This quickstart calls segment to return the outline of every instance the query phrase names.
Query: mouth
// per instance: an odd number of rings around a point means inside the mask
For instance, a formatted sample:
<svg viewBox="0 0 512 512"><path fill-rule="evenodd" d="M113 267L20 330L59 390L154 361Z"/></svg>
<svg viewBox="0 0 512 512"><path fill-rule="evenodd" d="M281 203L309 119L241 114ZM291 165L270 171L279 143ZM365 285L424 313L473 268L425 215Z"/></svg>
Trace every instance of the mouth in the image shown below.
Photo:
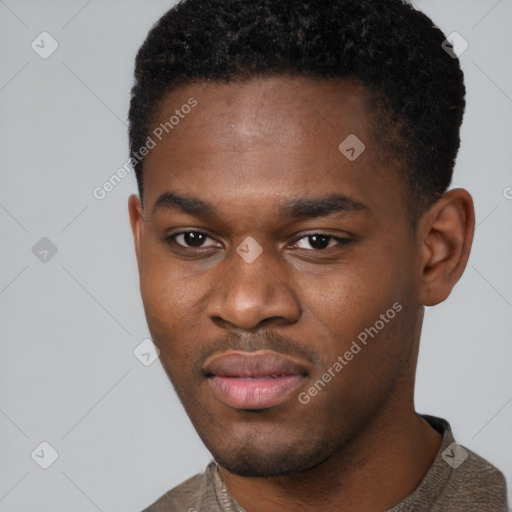
<svg viewBox="0 0 512 512"><path fill-rule="evenodd" d="M283 356L271 351L261 351L249 353L233 351L209 358L204 366L203 372L209 383L214 396L225 404L235 409L258 410L277 406L289 399L300 386L308 374L306 367L293 359Z"/></svg>

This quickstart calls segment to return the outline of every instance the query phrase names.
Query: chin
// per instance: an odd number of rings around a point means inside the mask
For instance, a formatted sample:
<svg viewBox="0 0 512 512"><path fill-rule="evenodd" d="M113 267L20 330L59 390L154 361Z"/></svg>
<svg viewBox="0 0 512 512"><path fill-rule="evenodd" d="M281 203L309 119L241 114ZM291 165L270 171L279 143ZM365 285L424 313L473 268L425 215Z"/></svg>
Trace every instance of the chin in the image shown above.
<svg viewBox="0 0 512 512"><path fill-rule="evenodd" d="M225 446L223 450L209 449L217 463L231 473L244 477L277 477L310 470L325 462L333 453L323 442L316 446L305 447L302 442L302 451L297 450L301 443L296 443L292 446L282 446L278 449L273 449L262 442L259 446L247 446L241 447Z"/></svg>

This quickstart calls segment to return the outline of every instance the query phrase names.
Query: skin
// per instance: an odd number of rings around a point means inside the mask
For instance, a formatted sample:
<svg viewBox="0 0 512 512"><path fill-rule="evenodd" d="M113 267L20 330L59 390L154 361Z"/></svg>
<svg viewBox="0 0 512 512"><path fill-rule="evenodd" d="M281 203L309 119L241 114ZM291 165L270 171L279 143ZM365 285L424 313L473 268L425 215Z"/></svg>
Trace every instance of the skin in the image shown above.
<svg viewBox="0 0 512 512"><path fill-rule="evenodd" d="M144 172L144 208L136 195L129 197L129 212L140 276L141 294L152 339L161 351L160 359L199 435L216 460L230 493L248 512L287 511L384 511L401 501L418 486L440 449L441 437L414 410L414 379L424 307L444 301L461 275L468 259L474 226L472 197L463 189L450 190L423 214L412 231L406 192L392 161L375 143L365 87L353 80L318 81L302 77L277 76L227 84L197 83L184 86L165 96L154 125L166 120L192 96L199 103L146 157ZM200 370L207 357L232 349L250 352L265 349L289 355L308 369L298 392L307 391L367 327L372 326L396 302L403 308L307 405L294 396L276 407L255 411L235 410L217 399ZM319 198L341 194L365 205L364 209L301 217L282 216L278 207L301 198ZM215 209L207 214L184 213L177 208L160 208L152 215L155 202L165 192L201 199ZM337 148L351 132L366 144L366 150L352 163ZM250 235L264 250L254 262L248 264L235 250ZM202 247L190 247L190 236L165 241L166 237L189 230L206 233ZM317 233L351 240L341 243L329 238L324 249L307 236Z"/></svg>

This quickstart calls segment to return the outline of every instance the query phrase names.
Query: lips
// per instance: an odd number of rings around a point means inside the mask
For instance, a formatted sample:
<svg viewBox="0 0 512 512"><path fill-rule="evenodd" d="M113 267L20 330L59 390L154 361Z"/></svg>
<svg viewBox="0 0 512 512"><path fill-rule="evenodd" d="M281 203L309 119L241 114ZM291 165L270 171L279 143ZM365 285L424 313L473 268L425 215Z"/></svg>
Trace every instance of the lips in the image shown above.
<svg viewBox="0 0 512 512"><path fill-rule="evenodd" d="M274 407L286 401L302 383L308 372L305 366L292 358L286 357L270 351L259 351L253 353L241 352L228 352L211 358L205 363L203 371L216 398L230 407L238 409L262 409Z"/></svg>

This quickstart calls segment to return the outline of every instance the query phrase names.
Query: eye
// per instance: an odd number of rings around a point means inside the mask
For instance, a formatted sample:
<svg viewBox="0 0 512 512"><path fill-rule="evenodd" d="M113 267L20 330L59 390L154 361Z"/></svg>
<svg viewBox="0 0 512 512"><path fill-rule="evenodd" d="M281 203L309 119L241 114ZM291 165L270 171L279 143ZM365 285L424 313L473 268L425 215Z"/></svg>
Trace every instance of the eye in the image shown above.
<svg viewBox="0 0 512 512"><path fill-rule="evenodd" d="M175 243L180 246L186 248L195 248L216 247L220 245L205 233L197 231L187 231L183 232L177 233L166 238L171 243ZM210 241L210 244L205 242Z"/></svg>
<svg viewBox="0 0 512 512"><path fill-rule="evenodd" d="M325 234L315 233L302 237L293 244L300 249L311 250L325 250L337 245L346 245L352 241L351 239L339 237L334 236Z"/></svg>

